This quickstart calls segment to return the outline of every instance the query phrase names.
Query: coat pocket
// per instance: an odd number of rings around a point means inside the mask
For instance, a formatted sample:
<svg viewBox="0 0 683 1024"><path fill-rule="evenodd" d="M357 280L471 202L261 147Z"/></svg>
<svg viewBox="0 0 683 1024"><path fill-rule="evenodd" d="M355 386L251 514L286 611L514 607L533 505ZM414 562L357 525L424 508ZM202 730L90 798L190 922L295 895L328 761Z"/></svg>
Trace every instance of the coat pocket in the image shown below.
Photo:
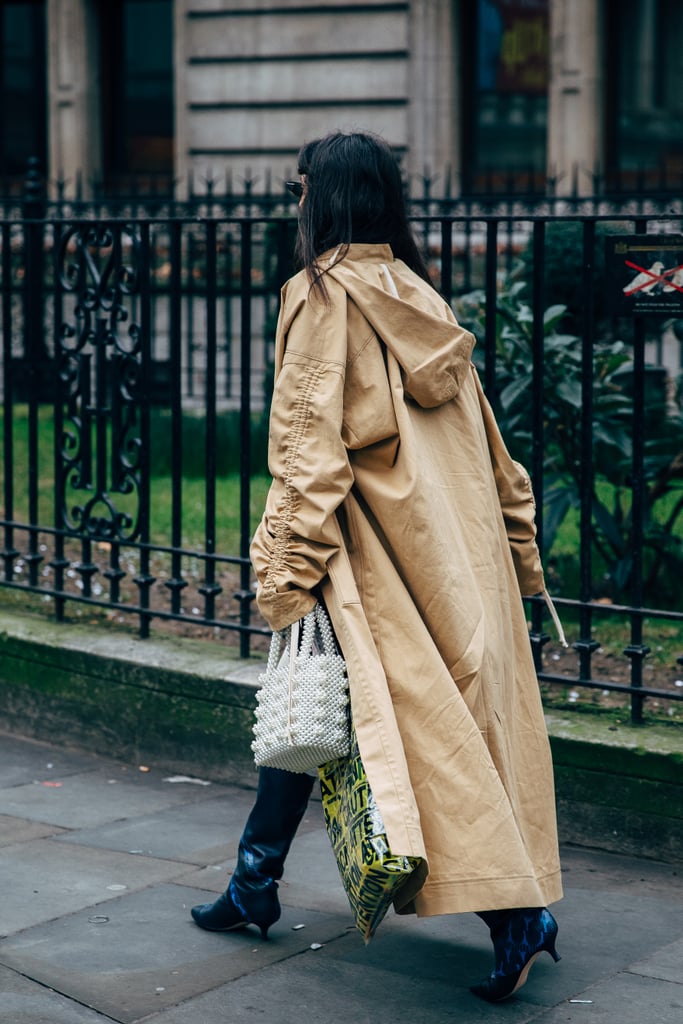
<svg viewBox="0 0 683 1024"><path fill-rule="evenodd" d="M360 604L360 595L355 582L351 565L346 552L342 546L328 561L327 568L331 583L340 603L344 606Z"/></svg>

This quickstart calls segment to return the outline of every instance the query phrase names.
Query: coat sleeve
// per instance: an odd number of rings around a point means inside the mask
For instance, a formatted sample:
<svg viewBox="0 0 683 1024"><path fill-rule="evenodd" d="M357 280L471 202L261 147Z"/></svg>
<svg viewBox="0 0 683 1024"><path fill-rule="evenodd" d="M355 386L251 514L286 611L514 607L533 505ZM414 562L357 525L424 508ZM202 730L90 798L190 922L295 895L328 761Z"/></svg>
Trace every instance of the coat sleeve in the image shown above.
<svg viewBox="0 0 683 1024"><path fill-rule="evenodd" d="M276 376L270 418L269 447L269 468L273 478L264 514L252 541L250 553L258 581L257 606L273 630L279 630L309 612L317 600L313 590L326 575L329 558L339 549L341 537L335 513L353 484L353 475L341 433L346 356L346 297L331 291L329 307L310 297L300 304L290 324L286 309L280 319L284 334L282 364Z"/></svg>
<svg viewBox="0 0 683 1024"><path fill-rule="evenodd" d="M531 596L545 591L545 583L540 554L536 541L535 513L536 507L530 478L526 469L509 455L492 410L476 373L473 369L476 381L497 490L518 583L522 596Z"/></svg>

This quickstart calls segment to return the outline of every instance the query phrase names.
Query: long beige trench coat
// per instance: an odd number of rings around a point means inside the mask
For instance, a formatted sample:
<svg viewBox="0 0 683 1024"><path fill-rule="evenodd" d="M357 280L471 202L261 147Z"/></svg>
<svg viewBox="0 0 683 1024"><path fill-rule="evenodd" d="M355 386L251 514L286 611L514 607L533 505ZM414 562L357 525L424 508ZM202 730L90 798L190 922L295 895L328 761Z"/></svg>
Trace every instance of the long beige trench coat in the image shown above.
<svg viewBox="0 0 683 1024"><path fill-rule="evenodd" d="M470 360L474 338L457 324L448 305L383 245L354 244L339 263L328 253L327 305L311 292L304 272L284 286L276 340L276 376L271 415L269 457L273 483L250 551L258 580L257 605L273 629L280 629L312 609L320 586L347 662L353 716L363 763L383 817L393 853L425 857L425 868L397 900L397 912L427 915L549 904L561 897L551 759L521 595L540 592L545 584L535 539L533 496L528 476L507 452Z"/></svg>

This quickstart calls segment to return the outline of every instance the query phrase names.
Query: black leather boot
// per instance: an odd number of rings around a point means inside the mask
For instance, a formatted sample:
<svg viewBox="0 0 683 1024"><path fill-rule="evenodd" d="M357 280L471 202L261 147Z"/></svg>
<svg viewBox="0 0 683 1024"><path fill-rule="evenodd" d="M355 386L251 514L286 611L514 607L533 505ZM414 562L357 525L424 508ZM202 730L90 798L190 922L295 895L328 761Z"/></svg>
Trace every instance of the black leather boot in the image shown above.
<svg viewBox="0 0 683 1024"><path fill-rule="evenodd" d="M277 881L282 877L285 860L296 831L305 812L315 778L306 774L292 773L271 768L260 768L256 800L239 843L238 862L227 891L213 903L196 906L190 911L196 923L207 930L228 931L254 924L259 927L265 940L269 926L279 919L281 911L277 893Z"/></svg>

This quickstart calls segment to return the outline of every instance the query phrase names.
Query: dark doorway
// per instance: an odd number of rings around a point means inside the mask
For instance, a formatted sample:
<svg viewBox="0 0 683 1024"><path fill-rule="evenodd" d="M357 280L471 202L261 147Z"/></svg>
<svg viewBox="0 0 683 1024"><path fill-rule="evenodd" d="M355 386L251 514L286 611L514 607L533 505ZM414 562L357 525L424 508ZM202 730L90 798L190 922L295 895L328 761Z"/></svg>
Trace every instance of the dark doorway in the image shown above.
<svg viewBox="0 0 683 1024"><path fill-rule="evenodd" d="M101 52L104 190L107 194L138 193L171 193L173 182L174 99L173 94L173 0L99 0Z"/></svg>
<svg viewBox="0 0 683 1024"><path fill-rule="evenodd" d="M606 5L605 45L606 87L606 121L607 191L679 191L683 183L683 64L681 58L683 43L683 6L679 0L656 0L650 3L640 0L610 0Z"/></svg>
<svg viewBox="0 0 683 1024"><path fill-rule="evenodd" d="M41 169L45 170L47 153L45 0L5 0L0 6L0 173L5 179L7 191L20 191L30 157L38 157Z"/></svg>

